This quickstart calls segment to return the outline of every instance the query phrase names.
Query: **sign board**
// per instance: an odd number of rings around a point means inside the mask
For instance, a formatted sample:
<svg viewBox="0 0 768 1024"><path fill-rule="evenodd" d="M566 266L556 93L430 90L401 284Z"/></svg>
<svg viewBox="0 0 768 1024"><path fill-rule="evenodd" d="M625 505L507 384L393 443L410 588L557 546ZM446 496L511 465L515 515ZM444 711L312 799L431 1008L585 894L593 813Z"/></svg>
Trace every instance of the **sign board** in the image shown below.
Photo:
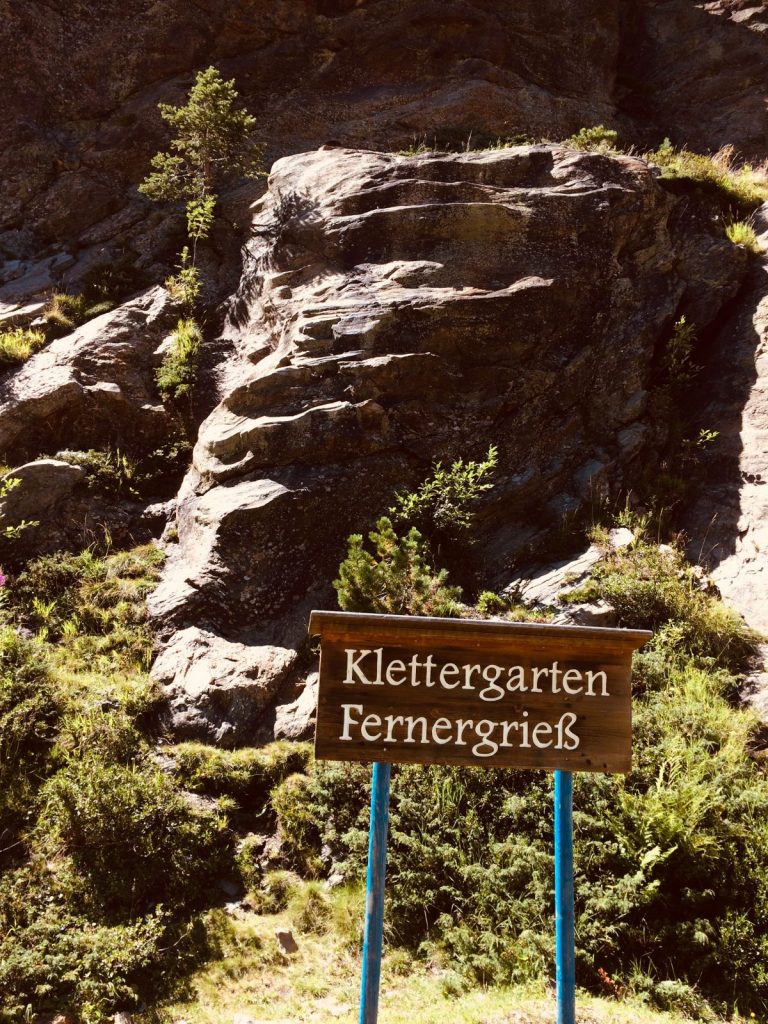
<svg viewBox="0 0 768 1024"><path fill-rule="evenodd" d="M631 654L652 636L648 631L315 611L310 618L310 633L321 637L320 675L315 754L322 759L617 772L631 770Z"/></svg>

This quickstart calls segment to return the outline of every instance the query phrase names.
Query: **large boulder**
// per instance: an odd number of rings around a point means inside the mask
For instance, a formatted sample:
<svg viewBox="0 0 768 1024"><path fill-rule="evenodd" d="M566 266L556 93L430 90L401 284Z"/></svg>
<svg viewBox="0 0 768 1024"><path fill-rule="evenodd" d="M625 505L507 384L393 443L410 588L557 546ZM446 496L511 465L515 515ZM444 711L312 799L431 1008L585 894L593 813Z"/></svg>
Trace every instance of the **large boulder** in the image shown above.
<svg viewBox="0 0 768 1024"><path fill-rule="evenodd" d="M0 455L11 465L68 447L81 449L115 447L130 451L145 451L165 440L174 427L158 396L153 374L162 357L156 352L173 325L177 312L167 292L156 286L114 310L90 320L71 334L52 342L0 382Z"/></svg>
<svg viewBox="0 0 768 1024"><path fill-rule="evenodd" d="M679 314L694 310L703 327L734 294L744 276L744 255L702 220L683 221L676 200L663 191L645 162L537 145L466 154L407 157L331 148L280 160L273 169L266 197L256 204L242 287L233 299L227 331L234 353L221 380L223 399L200 428L192 469L179 496L178 547L151 605L166 643L198 624L234 644L299 648L311 606L327 606L348 533L365 529L390 502L396 489L416 485L436 460L482 455L491 443L499 445L499 481L483 511L479 556L508 582L510 563L535 535L542 539L561 519L624 485L638 462L664 441L665 425L653 419L654 357ZM689 258L698 232L701 259Z"/></svg>
<svg viewBox="0 0 768 1024"><path fill-rule="evenodd" d="M260 716L296 662L296 653L273 645L258 647L232 643L199 628L192 627L177 634L153 665L153 679L166 686L168 725L178 739L203 739L221 746L253 744Z"/></svg>

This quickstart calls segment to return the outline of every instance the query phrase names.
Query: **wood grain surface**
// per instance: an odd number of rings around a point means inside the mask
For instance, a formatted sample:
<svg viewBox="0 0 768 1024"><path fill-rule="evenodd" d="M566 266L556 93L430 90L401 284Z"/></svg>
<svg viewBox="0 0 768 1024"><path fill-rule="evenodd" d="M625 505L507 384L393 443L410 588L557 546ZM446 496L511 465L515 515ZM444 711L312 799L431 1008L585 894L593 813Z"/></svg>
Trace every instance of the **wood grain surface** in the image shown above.
<svg viewBox="0 0 768 1024"><path fill-rule="evenodd" d="M320 678L315 756L326 759L625 772L631 767L631 656L652 635L646 631L329 612L312 612L309 632L321 638Z"/></svg>

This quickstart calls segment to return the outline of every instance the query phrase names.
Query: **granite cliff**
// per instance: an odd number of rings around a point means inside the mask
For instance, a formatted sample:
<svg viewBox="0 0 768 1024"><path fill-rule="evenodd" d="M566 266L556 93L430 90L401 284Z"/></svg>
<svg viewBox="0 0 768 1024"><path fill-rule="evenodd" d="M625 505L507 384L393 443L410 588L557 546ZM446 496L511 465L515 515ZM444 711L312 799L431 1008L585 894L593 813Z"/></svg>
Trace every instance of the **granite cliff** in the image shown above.
<svg viewBox="0 0 768 1024"><path fill-rule="evenodd" d="M761 624L759 603L733 582L754 553L743 536L762 531L763 407L754 353L764 334L764 271L724 237L722 222L690 190L666 187L652 166L635 157L582 153L556 143L470 149L497 139L563 138L586 124L612 124L628 145L652 146L665 136L703 152L729 143L753 160L766 158L767 15L745 1L509 5L486 0L404 3L400 0L206 3L42 4L9 1L0 33L31 40L25 60L7 64L4 91L18 117L4 122L0 161L5 200L0 218L0 315L9 325L30 323L54 286L75 292L96 272L119 276L121 304L57 340L0 381L0 451L22 481L2 508L7 523L34 516L47 525L23 534L15 555L87 545L106 527L117 544L164 534L170 560L151 606L162 645L154 675L168 687L175 734L237 745L258 734L294 735L306 719L304 631L309 608L331 601L330 585L349 531L363 529L397 489L418 483L434 462L500 447L499 485L483 508L479 554L490 582L501 587L525 552L541 547L563 518L629 485L664 452L669 428L655 399L661 354L680 315L695 323L708 376L700 395L703 421L728 439L713 473L727 514L710 530L714 486L690 512L693 541L720 570L721 586ZM183 234L181 216L155 208L135 190L164 139L156 104L181 100L196 70L212 62L234 78L266 144L270 180L233 187L222 199L217 226L202 253L207 305L205 360L196 398L183 424L194 448L190 463L178 459L136 495L94 498L66 449L118 450L142 462L179 441L180 422L156 392L155 377L177 309L161 283L174 263ZM434 142L467 152L392 155L391 151ZM749 592L761 589L758 558Z"/></svg>

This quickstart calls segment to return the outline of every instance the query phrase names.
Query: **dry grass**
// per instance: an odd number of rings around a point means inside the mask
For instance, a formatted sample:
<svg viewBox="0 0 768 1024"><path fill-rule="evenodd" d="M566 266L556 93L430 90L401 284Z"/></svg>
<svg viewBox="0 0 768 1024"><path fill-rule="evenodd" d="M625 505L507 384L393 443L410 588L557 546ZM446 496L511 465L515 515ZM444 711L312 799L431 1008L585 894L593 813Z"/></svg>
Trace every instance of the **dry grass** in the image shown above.
<svg viewBox="0 0 768 1024"><path fill-rule="evenodd" d="M748 221L735 221L726 225L726 233L731 242L735 244L744 246L750 253L758 254L763 251L754 228Z"/></svg>

